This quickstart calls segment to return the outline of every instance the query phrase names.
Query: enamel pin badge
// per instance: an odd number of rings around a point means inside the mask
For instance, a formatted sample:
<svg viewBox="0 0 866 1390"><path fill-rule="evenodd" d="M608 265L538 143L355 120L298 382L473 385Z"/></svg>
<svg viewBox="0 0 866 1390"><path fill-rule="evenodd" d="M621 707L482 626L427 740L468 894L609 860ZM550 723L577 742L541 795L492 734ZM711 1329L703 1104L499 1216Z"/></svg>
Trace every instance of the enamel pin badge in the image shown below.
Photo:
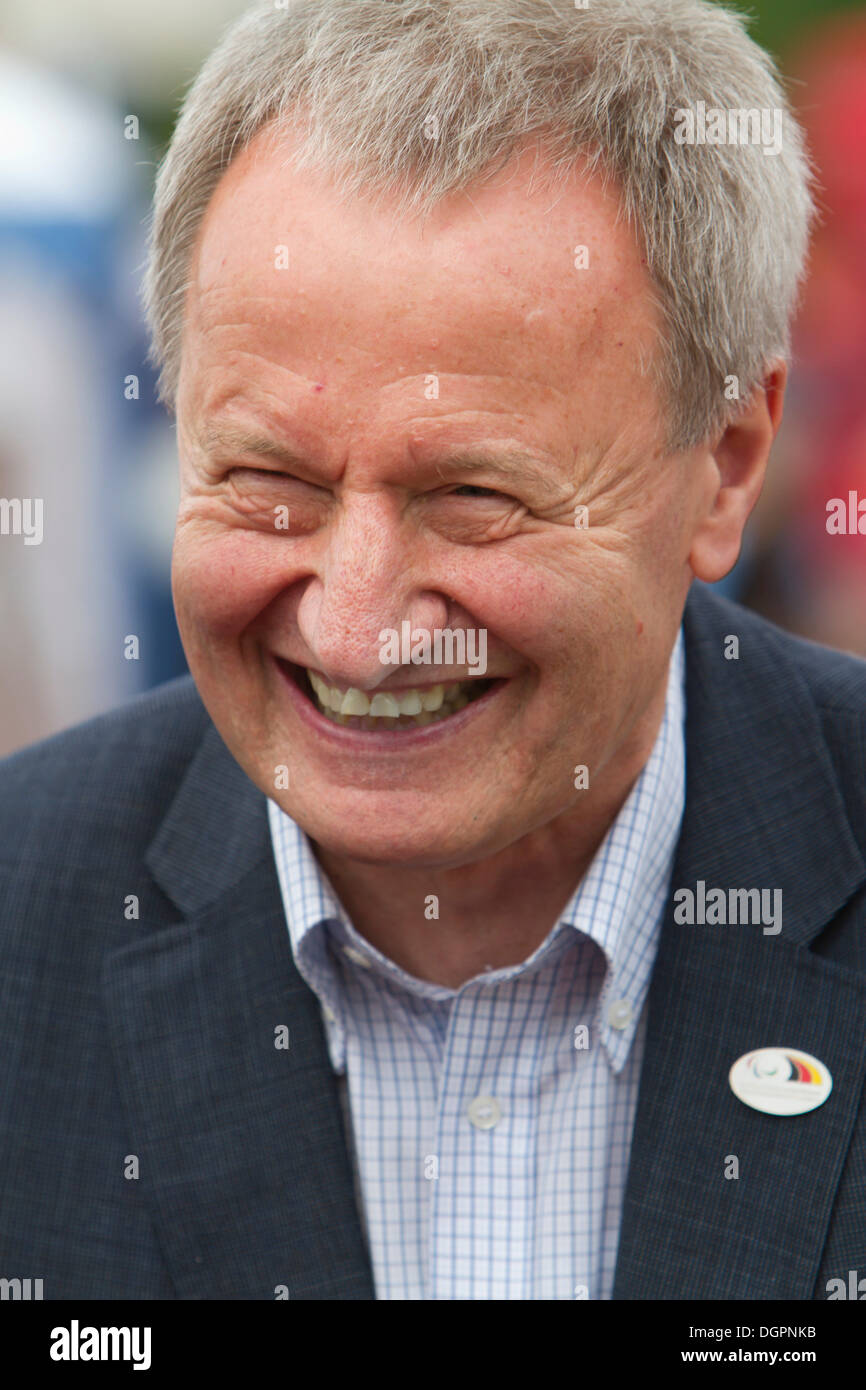
<svg viewBox="0 0 866 1390"><path fill-rule="evenodd" d="M738 1059L730 1069L729 1082L733 1093L748 1106L763 1113L788 1116L806 1113L822 1105L832 1090L832 1077L824 1064L809 1054L791 1048L763 1048L748 1053Z"/></svg>

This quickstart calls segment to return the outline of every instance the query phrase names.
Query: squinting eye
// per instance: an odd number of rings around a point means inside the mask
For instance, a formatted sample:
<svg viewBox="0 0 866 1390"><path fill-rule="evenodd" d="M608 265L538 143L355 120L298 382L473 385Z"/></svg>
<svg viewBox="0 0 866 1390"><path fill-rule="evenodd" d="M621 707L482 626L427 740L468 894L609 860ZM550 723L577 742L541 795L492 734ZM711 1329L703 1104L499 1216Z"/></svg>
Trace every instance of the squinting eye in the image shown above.
<svg viewBox="0 0 866 1390"><path fill-rule="evenodd" d="M504 494L493 489L472 485L461 485L452 490L452 495L464 495L496 498L504 500L512 500Z"/></svg>
<svg viewBox="0 0 866 1390"><path fill-rule="evenodd" d="M258 477L279 478L284 478L290 475L270 469L258 468L246 466L241 466L231 469L231 474L251 474Z"/></svg>

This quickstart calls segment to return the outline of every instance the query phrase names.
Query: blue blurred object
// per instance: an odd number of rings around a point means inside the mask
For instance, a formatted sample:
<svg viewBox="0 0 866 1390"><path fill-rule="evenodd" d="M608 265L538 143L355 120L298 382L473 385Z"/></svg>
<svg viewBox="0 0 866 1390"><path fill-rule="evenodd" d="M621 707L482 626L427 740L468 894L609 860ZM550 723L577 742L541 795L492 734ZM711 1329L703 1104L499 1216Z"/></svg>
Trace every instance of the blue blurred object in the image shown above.
<svg viewBox="0 0 866 1390"><path fill-rule="evenodd" d="M162 453L161 479L174 459L173 432L154 401L152 375L142 365L147 347L136 293L149 191L137 144L124 139L122 113L62 78L0 52L0 446L0 495L43 500L44 531L41 544L25 546L18 536L0 549L0 662L7 678L0 693L0 754L86 718L185 668L170 606L168 563L172 521L171 495L166 482L145 489L152 515L142 508L144 473ZM138 400L125 400L124 379L132 372L140 377ZM139 636L139 660L124 659L124 637ZM158 562L152 535L165 537Z"/></svg>

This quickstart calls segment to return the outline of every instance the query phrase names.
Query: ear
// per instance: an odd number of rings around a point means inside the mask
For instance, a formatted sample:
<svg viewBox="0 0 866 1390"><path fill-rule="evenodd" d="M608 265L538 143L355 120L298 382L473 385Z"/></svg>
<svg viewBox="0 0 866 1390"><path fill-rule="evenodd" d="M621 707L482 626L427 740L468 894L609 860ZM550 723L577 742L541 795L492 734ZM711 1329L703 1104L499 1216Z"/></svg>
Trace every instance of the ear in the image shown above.
<svg viewBox="0 0 866 1390"><path fill-rule="evenodd" d="M707 462L714 473L709 498L693 536L689 560L694 575L705 582L714 583L730 572L739 557L744 527L762 489L770 449L781 424L787 375L786 364L775 363L760 386L756 388L742 412L724 432L709 452Z"/></svg>

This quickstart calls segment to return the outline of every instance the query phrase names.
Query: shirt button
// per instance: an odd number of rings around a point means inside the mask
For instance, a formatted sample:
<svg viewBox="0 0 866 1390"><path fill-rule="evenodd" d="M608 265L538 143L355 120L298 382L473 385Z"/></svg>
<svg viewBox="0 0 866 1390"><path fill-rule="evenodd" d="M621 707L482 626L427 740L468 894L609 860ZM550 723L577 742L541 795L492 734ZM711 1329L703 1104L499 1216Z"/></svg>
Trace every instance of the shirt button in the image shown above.
<svg viewBox="0 0 866 1390"><path fill-rule="evenodd" d="M631 1002L627 999L621 999L612 1003L608 1011L608 1022L614 1028L620 1030L625 1029L632 1020L633 1012Z"/></svg>
<svg viewBox="0 0 866 1390"><path fill-rule="evenodd" d="M481 1095L472 1100L467 1109L468 1118L475 1127L484 1130L493 1128L498 1122L502 1115L501 1107L494 1097Z"/></svg>
<svg viewBox="0 0 866 1390"><path fill-rule="evenodd" d="M366 956L360 951L350 946L344 947L344 955L355 964L363 968L370 968L370 962Z"/></svg>

